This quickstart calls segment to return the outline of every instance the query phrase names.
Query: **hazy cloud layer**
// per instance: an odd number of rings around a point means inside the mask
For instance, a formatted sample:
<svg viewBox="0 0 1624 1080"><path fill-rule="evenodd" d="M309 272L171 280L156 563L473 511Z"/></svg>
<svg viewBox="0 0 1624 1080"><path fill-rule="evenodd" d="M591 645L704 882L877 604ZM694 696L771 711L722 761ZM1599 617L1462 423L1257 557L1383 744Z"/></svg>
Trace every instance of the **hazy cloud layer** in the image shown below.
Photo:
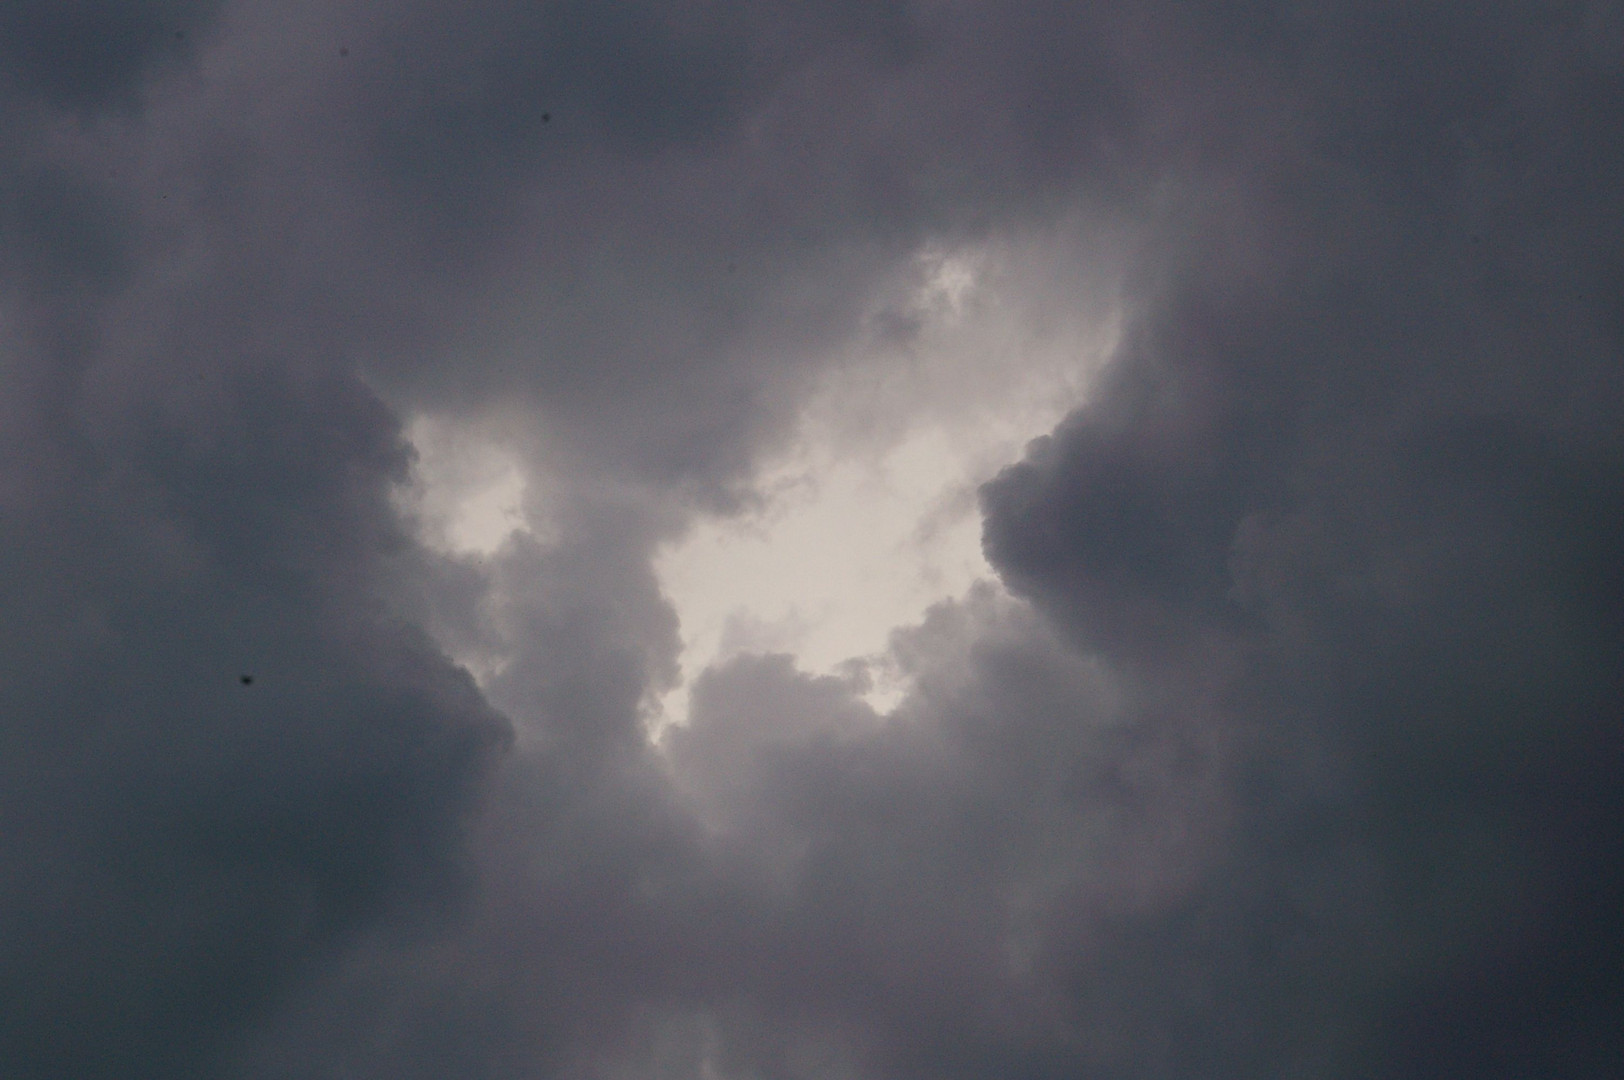
<svg viewBox="0 0 1624 1080"><path fill-rule="evenodd" d="M1624 439L1624 11L1615 3L1384 4L316 4L18 3L0 16L0 1074L29 1077L1101 1077L1594 1077L1622 1065L1624 834ZM931 344L894 294L923 253L1046 234L1073 251L1028 271L1032 310L1120 320L1120 342L1082 407L981 491L987 555L1009 591L985 583L894 634L888 659L912 689L889 716L864 703L865 671L814 677L785 655L739 654L693 681L690 724L648 742L647 703L676 682L681 631L652 559L697 516L756 505L752 482L830 372L862 350L897 365ZM482 556L441 552L413 532L409 424L421 416L496 440L526 474L525 531ZM1095 260L1102 293L1068 298L1053 267Z"/></svg>

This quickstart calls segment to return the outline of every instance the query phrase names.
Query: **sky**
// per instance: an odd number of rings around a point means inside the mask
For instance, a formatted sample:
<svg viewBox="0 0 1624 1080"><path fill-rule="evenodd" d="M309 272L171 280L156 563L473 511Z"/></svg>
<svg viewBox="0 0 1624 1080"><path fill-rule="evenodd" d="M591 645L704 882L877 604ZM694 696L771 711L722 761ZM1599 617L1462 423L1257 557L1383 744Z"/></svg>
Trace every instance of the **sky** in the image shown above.
<svg viewBox="0 0 1624 1080"><path fill-rule="evenodd" d="M510 0L12 0L0 13L0 1073L16 1080L1416 1080L1615 1076L1624 1058L1624 176L1624 5L1606 0L1445 4L1316 0L514 2Z"/></svg>

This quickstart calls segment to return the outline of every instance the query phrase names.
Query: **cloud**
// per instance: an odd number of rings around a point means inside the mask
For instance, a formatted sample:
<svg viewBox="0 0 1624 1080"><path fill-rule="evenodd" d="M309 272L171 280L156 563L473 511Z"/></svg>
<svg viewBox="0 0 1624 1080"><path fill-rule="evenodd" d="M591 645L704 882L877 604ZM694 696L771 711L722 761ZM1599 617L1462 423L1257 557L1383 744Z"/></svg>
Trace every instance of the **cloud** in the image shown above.
<svg viewBox="0 0 1624 1080"><path fill-rule="evenodd" d="M5 76L1 89L85 114L108 108L131 108L139 103L144 78L166 64L179 65L191 52L191 43L210 27L221 5L217 0L168 0L158 3L134 3L127 0L73 0L67 4L28 1L9 6L0 21L5 43L0 50Z"/></svg>
<svg viewBox="0 0 1624 1080"><path fill-rule="evenodd" d="M8 612L4 669L7 935L5 1057L17 1075L212 1075L230 1034L360 926L412 906L449 904L460 890L459 827L506 725L420 632L392 623L368 594L366 566L390 540L385 508L362 492L399 457L380 409L341 384L318 387L319 405L268 379L245 384L227 435L188 447L187 434L151 424L134 445L58 428L14 448L33 468L11 496L5 544Z"/></svg>
<svg viewBox="0 0 1624 1080"><path fill-rule="evenodd" d="M1592 1075L1617 1058L1620 637L1619 196L1617 5L1496 3L1467 15L1416 5L919 4L461 5L415 0L384 5L18 5L0 21L0 138L0 490L0 1061L17 1077L844 1076L1338 1077ZM885 648L907 692L882 716L855 667L810 673L793 655L738 651L695 676L688 724L647 739L650 704L678 684L684 633L655 558L703 522L747 515L815 413L845 455L879 464L918 410L1004 422L986 403L1029 375L1075 370L1083 404L980 490L986 558L999 577L934 605ZM459 521L497 477L501 535L459 544ZM872 376L873 394L830 409L827 387ZM999 307L962 282L982 272L1014 299ZM915 360L963 378L890 378ZM988 258L955 278L947 252Z"/></svg>
<svg viewBox="0 0 1624 1080"><path fill-rule="evenodd" d="M1222 724L1258 742L1228 861L1201 889L1202 932L1250 942L1255 956L1210 956L1177 937L1173 955L1203 958L1206 1005L1163 1068L1169 1076L1278 1069L1227 1044L1244 1020L1298 1039L1319 1075L1581 1074L1618 1047L1597 1013L1616 995L1594 919L1618 898L1619 880L1591 860L1600 835L1617 836L1619 807L1606 778L1616 767L1617 577L1596 559L1621 539L1595 512L1618 496L1618 447L1585 400L1618 344L1588 285L1616 279L1617 269L1567 213L1612 223L1618 208L1587 177L1598 143L1574 136L1597 78L1617 79L1616 68L1556 73L1517 42L1522 13L1508 8L1455 44L1472 62L1432 64L1418 46L1441 26L1371 27L1337 47L1309 36L1325 76L1387 80L1371 97L1298 86L1320 124L1317 156L1240 162L1248 179L1214 210L1277 240L1253 253L1241 283L1223 261L1189 267L1136 328L1094 403L985 490L989 553L1009 581L1093 649L1152 678L1208 673L1232 687ZM1523 182L1491 145L1540 156L1540 175L1574 182L1558 211L1541 181ZM1197 210L1171 241L1206 258L1229 226ZM1343 1025L1341 1049L1312 1048L1314 1023ZM1170 925L1152 923L1147 949L1165 948ZM1240 986L1245 1017L1216 1004ZM1584 46L1547 28L1543 48Z"/></svg>

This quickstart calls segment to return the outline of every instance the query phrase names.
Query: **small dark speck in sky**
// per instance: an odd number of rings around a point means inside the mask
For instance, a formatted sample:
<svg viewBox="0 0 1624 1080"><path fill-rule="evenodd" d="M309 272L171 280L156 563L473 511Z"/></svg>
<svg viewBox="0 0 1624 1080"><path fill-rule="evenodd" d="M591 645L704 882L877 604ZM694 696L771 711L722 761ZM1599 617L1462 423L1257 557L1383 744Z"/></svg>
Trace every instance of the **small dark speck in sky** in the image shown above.
<svg viewBox="0 0 1624 1080"><path fill-rule="evenodd" d="M176 30L174 35L176 40L184 40L186 36L186 32L183 30Z"/></svg>
<svg viewBox="0 0 1624 1080"><path fill-rule="evenodd" d="M541 119L543 123L550 122L550 112L542 112Z"/></svg>
<svg viewBox="0 0 1624 1080"><path fill-rule="evenodd" d="M347 46L341 46L338 51L341 57L347 57L349 54L349 50Z"/></svg>
<svg viewBox="0 0 1624 1080"><path fill-rule="evenodd" d="M245 686L251 685L255 678L250 674L242 674L239 681Z"/></svg>

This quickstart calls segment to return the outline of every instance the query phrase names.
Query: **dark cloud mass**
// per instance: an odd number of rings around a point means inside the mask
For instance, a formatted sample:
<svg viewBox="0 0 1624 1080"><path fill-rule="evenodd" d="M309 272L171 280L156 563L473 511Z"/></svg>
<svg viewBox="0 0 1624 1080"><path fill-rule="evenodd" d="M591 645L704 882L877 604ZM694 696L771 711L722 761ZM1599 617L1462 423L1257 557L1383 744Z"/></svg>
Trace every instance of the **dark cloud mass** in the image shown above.
<svg viewBox="0 0 1624 1080"><path fill-rule="evenodd" d="M138 102L143 78L157 68L187 56L189 30L207 28L222 5L213 0L18 0L0 13L0 53L6 89L84 114L105 108L129 108Z"/></svg>
<svg viewBox="0 0 1624 1080"><path fill-rule="evenodd" d="M9 1078L1099 1078L1584 1078L1624 1073L1624 8L1616 3L836 3L23 3L0 6L0 1075ZM699 515L749 506L756 466L787 439L810 392L874 326L904 356L918 329L883 300L920 253L1017 235L1062 237L1117 285L1122 335L1084 404L981 490L985 550L1004 587L985 583L894 633L888 659L911 688L892 714L874 712L861 668L810 676L787 655L739 654L696 678L689 724L648 741L643 706L676 680L681 629L652 557ZM502 434L530 475L529 532L476 562L420 542L402 506L418 415ZM478 681L450 657L502 653Z"/></svg>

